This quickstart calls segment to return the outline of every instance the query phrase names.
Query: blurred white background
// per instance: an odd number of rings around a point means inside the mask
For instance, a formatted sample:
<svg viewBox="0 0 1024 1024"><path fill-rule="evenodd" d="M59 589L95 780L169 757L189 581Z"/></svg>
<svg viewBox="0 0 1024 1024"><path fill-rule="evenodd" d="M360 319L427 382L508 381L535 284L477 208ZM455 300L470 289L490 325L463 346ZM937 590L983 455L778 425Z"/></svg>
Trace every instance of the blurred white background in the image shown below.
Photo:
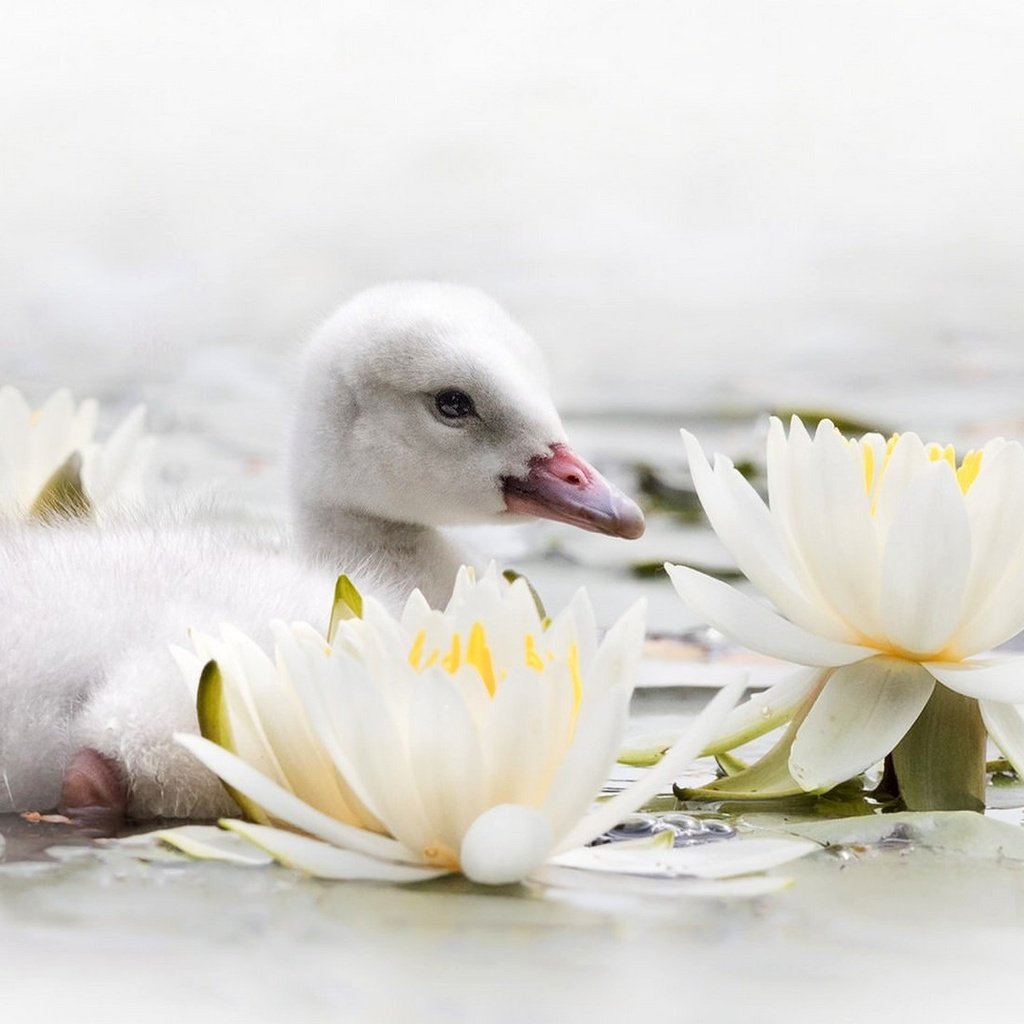
<svg viewBox="0 0 1024 1024"><path fill-rule="evenodd" d="M1024 6L965 0L725 0L597 0L505 5L465 0L410 2L43 2L0 5L0 377L42 393L59 384L130 398L175 393L215 389L272 402L298 339L340 300L366 284L393 278L437 278L477 283L511 308L548 350L563 407L574 413L611 409L676 413L747 399L836 400L922 383L943 404L968 380L986 380L995 415L1014 410L1023 385Z"/></svg>

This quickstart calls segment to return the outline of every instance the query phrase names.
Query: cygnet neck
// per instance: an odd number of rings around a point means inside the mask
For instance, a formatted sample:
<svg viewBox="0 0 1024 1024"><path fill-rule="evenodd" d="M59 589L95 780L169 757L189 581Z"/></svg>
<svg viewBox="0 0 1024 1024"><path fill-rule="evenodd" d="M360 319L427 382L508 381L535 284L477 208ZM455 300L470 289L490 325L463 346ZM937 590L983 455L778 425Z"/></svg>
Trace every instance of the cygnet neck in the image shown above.
<svg viewBox="0 0 1024 1024"><path fill-rule="evenodd" d="M419 588L434 607L443 606L449 597L461 560L453 545L436 529L420 524L398 522L349 508L305 505L297 509L296 522L297 540L305 556L353 576L358 586L361 578L366 587L401 601L414 588Z"/></svg>

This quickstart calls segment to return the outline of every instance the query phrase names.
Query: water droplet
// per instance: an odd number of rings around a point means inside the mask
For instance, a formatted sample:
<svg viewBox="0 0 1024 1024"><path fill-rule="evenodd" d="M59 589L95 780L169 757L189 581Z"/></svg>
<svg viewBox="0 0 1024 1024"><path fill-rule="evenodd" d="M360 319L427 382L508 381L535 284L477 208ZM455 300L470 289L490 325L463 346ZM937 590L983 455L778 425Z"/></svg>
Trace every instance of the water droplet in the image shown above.
<svg viewBox="0 0 1024 1024"><path fill-rule="evenodd" d="M606 837L611 841L642 838L650 836L665 830L666 826L662 824L656 816L649 814L635 814L627 817L607 833Z"/></svg>
<svg viewBox="0 0 1024 1024"><path fill-rule="evenodd" d="M772 709L769 704L765 704L765 705L761 707L760 712L761 717L767 719L771 717L772 713Z"/></svg>
<svg viewBox="0 0 1024 1024"><path fill-rule="evenodd" d="M679 831L702 831L702 826L701 820L697 817L679 812L670 812L665 814L661 817L661 821Z"/></svg>
<svg viewBox="0 0 1024 1024"><path fill-rule="evenodd" d="M731 837L737 834L735 829L724 821L710 819L706 819L702 822L705 832L722 838Z"/></svg>

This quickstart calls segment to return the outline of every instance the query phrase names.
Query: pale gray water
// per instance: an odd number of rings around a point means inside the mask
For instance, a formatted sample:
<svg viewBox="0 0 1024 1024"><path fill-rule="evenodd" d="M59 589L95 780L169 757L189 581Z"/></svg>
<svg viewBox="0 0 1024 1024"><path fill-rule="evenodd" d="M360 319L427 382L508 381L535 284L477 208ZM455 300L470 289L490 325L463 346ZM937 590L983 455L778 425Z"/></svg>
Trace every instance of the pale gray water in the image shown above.
<svg viewBox="0 0 1024 1024"><path fill-rule="evenodd" d="M493 7L457 0L432 3L141 5L122 0L27 5L0 1L0 377L40 398L59 385L104 398L110 420L141 398L163 440L150 485L157 498L210 498L225 517L275 525L282 515L280 453L298 339L342 298L380 279L423 277L469 281L495 293L546 347L575 446L627 487L645 462L671 483L686 482L679 425L736 458L760 451L766 410L814 406L967 446L996 433L1024 436L1024 325L1020 303L1024 137L1019 116L1024 10L1009 1L889 0L579 3ZM69 837L66 828L13 821L0 878L0 1011L13 1019L202 1020L500 1021L661 1020L734 1022L1018 1020L1024 860L907 848L822 853L785 869L797 885L752 903L685 901L613 889L484 891L453 881L409 889L307 882L286 871L75 859L21 860ZM663 580L635 578L630 566L670 558L722 568L722 553L704 532L661 518L639 546L542 526L477 539L528 573L554 607L585 579L607 624L637 596L649 597L651 630L675 634L695 625ZM637 700L637 730L671 727L700 698L678 690Z"/></svg>

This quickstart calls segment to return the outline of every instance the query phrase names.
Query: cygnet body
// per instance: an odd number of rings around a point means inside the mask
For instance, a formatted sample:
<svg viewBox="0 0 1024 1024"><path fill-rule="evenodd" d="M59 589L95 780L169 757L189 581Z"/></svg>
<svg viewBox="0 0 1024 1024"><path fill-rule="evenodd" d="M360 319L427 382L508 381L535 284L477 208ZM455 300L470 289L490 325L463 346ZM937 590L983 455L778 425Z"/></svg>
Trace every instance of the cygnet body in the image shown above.
<svg viewBox="0 0 1024 1024"><path fill-rule="evenodd" d="M135 817L214 817L235 811L219 782L172 741L172 732L195 730L195 712L168 645L186 643L189 627L211 632L229 621L266 644L271 619L306 620L326 628L336 574L346 571L360 587L395 607L414 586L436 604L445 601L462 558L441 528L458 524L512 521L537 514L617 536L639 536L644 524L638 508L570 450L548 390L543 362L534 343L497 304L475 289L436 284L397 284L370 289L341 307L308 343L289 454L295 549L283 554L221 527L166 518L97 528L91 524L12 528L0 532L0 812L66 805L71 812L91 804Z"/></svg>

